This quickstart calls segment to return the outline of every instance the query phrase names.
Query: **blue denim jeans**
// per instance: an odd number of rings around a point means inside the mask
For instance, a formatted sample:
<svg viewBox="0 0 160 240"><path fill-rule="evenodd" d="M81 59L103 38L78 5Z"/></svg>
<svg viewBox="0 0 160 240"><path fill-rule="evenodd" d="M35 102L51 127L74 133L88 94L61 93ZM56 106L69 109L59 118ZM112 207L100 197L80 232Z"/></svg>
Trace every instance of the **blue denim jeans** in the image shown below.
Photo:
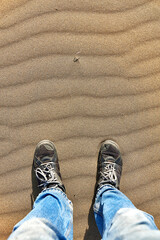
<svg viewBox="0 0 160 240"><path fill-rule="evenodd" d="M94 206L93 206L95 218L98 228L103 240L114 240L112 239L121 240L152 240L156 240L160 239L160 232L155 225L153 217L147 213L137 209L129 199L121 192L117 189L110 185L105 185L99 189L96 195Z"/></svg>
<svg viewBox="0 0 160 240"><path fill-rule="evenodd" d="M97 192L93 209L94 209L95 219L99 230L103 240L109 239L110 240L143 240L151 240L160 239L160 233L155 224L152 216L136 208L128 198L122 193L111 185L106 185L101 188ZM69 240L73 239L73 210L71 201L69 201L67 197L61 190L55 189L48 189L39 194L34 204L33 209L27 216L14 227L13 232L9 238L9 240L57 240Z"/></svg>
<svg viewBox="0 0 160 240"><path fill-rule="evenodd" d="M50 188L40 193L36 199L35 203L34 203L32 211L22 220L14 227L13 232L10 236L8 240L54 240L73 240L73 207L71 201L67 197L65 193L58 189Z"/></svg>

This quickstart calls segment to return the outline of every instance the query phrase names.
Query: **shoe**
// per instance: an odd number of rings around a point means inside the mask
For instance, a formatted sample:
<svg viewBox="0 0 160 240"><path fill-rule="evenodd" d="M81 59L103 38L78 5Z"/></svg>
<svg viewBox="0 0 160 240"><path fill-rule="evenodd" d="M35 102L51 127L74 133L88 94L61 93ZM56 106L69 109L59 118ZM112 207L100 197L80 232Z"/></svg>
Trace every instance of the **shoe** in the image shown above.
<svg viewBox="0 0 160 240"><path fill-rule="evenodd" d="M119 189L120 184L120 180L122 171L122 160L120 150L118 144L111 140L105 140L101 145L98 158L97 172L96 191L102 186L108 184L109 184Z"/></svg>
<svg viewBox="0 0 160 240"><path fill-rule="evenodd" d="M37 144L35 151L33 160L32 175L33 196L35 200L38 193L48 188L57 188L65 192L65 188L62 182L58 160L58 157L56 149L52 141L47 140L43 140ZM38 188L40 190L38 190L34 188Z"/></svg>

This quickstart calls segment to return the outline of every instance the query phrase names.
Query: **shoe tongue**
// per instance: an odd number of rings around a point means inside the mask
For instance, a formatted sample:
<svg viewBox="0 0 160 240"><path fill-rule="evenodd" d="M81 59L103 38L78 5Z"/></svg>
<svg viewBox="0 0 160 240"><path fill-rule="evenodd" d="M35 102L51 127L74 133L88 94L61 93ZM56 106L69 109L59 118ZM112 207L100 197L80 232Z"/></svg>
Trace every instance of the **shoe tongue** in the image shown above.
<svg viewBox="0 0 160 240"><path fill-rule="evenodd" d="M48 156L44 156L41 160L42 163L52 162L50 157Z"/></svg>
<svg viewBox="0 0 160 240"><path fill-rule="evenodd" d="M111 156L103 156L103 157L106 163L107 162L115 163L115 159Z"/></svg>

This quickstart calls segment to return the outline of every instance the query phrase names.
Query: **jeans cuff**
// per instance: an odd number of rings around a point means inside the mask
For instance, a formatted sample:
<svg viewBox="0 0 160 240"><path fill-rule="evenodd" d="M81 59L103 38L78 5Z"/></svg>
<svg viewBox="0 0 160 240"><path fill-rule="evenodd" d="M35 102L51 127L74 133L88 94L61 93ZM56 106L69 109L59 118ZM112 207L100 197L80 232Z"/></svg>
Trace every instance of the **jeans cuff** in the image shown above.
<svg viewBox="0 0 160 240"><path fill-rule="evenodd" d="M104 184L106 185L102 185L98 190L96 194L95 200L95 202L97 198L102 194L104 194L102 193L108 190L116 190L114 189L119 190L117 188L110 184Z"/></svg>
<svg viewBox="0 0 160 240"><path fill-rule="evenodd" d="M64 193L61 189L52 187L50 188L45 189L41 192L40 192L36 199L36 200L42 195L45 193L49 193L48 194L52 193L54 196L54 193L58 194L57 193L59 194L60 193L67 201L73 210L73 202L72 204L71 200L69 200L66 194L67 193Z"/></svg>
<svg viewBox="0 0 160 240"><path fill-rule="evenodd" d="M100 199L102 194L106 191L111 190L115 190L116 188L116 190L118 189L113 186L114 185L108 184L104 184L106 185L102 185L98 190L95 197L95 201L93 205L93 208L94 212L102 216L101 201Z"/></svg>

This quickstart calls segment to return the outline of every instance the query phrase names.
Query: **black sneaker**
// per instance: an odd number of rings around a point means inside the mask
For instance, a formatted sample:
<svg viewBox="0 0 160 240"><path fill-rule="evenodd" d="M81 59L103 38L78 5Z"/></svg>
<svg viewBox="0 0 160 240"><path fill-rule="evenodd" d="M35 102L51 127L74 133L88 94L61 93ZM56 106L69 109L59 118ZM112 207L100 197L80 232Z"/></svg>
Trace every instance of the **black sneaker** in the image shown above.
<svg viewBox="0 0 160 240"><path fill-rule="evenodd" d="M104 185L109 184L119 189L120 184L120 180L122 171L122 160L120 150L118 144L111 140L105 140L101 145L98 158L97 173L96 192L100 187Z"/></svg>
<svg viewBox="0 0 160 240"><path fill-rule="evenodd" d="M37 144L34 155L33 161L32 174L33 194L34 199L35 199L39 192L48 188L58 188L65 192L65 188L62 182L58 160L58 157L56 149L52 141L47 140L43 140Z"/></svg>

